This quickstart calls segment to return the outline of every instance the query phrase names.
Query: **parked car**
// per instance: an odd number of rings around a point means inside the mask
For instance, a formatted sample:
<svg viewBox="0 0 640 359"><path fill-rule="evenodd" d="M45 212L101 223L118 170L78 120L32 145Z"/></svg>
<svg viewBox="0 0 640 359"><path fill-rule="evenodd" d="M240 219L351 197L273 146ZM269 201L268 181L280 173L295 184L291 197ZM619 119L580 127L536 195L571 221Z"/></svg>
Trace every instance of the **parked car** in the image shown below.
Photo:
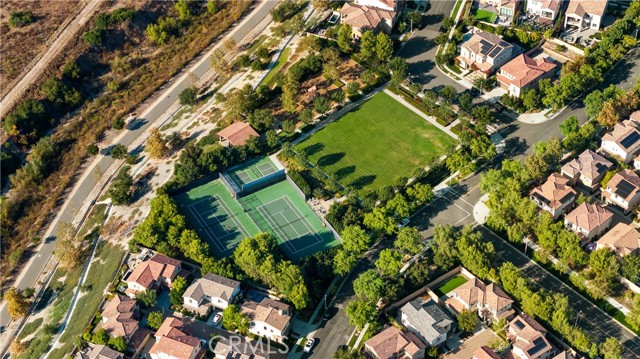
<svg viewBox="0 0 640 359"><path fill-rule="evenodd" d="M407 226L409 224L410 220L409 218L403 218L398 225L398 228L403 228Z"/></svg>
<svg viewBox="0 0 640 359"><path fill-rule="evenodd" d="M308 338L304 346L303 351L306 353L310 353L315 343L315 338Z"/></svg>
<svg viewBox="0 0 640 359"><path fill-rule="evenodd" d="M212 320L213 325L214 324L218 324L221 320L223 316L222 312L219 312L215 314Z"/></svg>
<svg viewBox="0 0 640 359"><path fill-rule="evenodd" d="M338 310L334 307L331 307L326 310L322 318L325 321L327 321L332 318L337 311Z"/></svg>

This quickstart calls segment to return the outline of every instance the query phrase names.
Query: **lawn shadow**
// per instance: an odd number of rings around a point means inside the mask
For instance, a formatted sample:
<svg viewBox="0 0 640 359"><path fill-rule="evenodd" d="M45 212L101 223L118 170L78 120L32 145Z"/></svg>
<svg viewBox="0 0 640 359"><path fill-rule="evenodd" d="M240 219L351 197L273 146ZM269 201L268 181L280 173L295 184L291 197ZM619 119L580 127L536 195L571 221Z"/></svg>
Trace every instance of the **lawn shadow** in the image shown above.
<svg viewBox="0 0 640 359"><path fill-rule="evenodd" d="M338 162L345 156L345 152L337 152L320 157L317 162L317 165L323 167L332 165Z"/></svg>
<svg viewBox="0 0 640 359"><path fill-rule="evenodd" d="M355 172L356 168L356 167L352 165L350 166L342 167L335 172L336 179L339 180L340 180Z"/></svg>
<svg viewBox="0 0 640 359"><path fill-rule="evenodd" d="M323 150L325 147L324 143L317 143L313 144L302 149L307 156L310 156Z"/></svg>
<svg viewBox="0 0 640 359"><path fill-rule="evenodd" d="M361 189L366 186L370 184L375 180L376 176L374 175L367 175L365 176L361 176L357 178L349 184L349 186L353 186L357 189Z"/></svg>

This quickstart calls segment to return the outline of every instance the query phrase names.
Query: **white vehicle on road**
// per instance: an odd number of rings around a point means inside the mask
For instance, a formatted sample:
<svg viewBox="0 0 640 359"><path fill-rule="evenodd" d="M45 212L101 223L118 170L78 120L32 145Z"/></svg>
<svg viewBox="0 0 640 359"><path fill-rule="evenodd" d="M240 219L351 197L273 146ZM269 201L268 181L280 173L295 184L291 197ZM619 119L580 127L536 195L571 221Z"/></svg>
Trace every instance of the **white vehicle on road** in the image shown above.
<svg viewBox="0 0 640 359"><path fill-rule="evenodd" d="M308 338L304 346L303 351L306 353L310 353L315 343L315 338Z"/></svg>

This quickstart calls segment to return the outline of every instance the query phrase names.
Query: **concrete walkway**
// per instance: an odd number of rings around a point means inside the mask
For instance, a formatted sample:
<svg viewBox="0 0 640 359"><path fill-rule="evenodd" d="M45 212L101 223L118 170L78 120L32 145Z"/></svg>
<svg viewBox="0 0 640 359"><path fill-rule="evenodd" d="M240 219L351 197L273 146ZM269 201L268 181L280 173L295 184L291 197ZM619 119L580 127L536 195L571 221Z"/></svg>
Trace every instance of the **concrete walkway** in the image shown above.
<svg viewBox="0 0 640 359"><path fill-rule="evenodd" d="M429 122L442 131L446 133L453 138L457 140L458 136L451 131L451 130L444 126L438 123L434 117L425 115L424 113L416 108L405 100L400 96L395 94L387 89L385 89L384 92L385 93L398 101L418 115L424 119Z"/></svg>

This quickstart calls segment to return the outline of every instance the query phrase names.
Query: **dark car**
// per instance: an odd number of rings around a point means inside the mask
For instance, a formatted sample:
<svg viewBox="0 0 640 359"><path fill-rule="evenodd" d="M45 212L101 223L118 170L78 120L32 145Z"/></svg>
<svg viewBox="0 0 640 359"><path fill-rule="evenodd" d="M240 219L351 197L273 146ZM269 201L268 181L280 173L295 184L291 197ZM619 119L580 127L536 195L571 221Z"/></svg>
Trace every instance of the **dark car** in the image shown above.
<svg viewBox="0 0 640 359"><path fill-rule="evenodd" d="M322 319L325 321L327 321L333 317L337 311L337 308L333 307L332 308L328 308L325 312Z"/></svg>

